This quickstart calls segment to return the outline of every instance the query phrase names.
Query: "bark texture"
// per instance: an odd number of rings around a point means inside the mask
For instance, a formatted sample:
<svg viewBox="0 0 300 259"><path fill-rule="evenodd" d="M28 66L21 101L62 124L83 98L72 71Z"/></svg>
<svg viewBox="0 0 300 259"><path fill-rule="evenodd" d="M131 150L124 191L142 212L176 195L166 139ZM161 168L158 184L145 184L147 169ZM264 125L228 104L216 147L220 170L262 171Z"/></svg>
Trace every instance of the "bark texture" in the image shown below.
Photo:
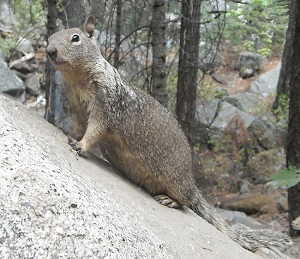
<svg viewBox="0 0 300 259"><path fill-rule="evenodd" d="M201 0L182 0L182 10L181 12L182 16L181 20L180 37L179 63L178 70L177 96L176 111L177 118L185 133L191 146L193 146L194 142L195 113L196 109L197 78L199 49L200 33L200 10Z"/></svg>
<svg viewBox="0 0 300 259"><path fill-rule="evenodd" d="M290 89L290 100L289 115L288 128L287 151L287 161L288 165L293 165L300 169L300 93L300 0L293 0L290 9L290 15L288 32L288 36L285 47L285 54L288 55L283 57L284 66L286 66L286 71L285 80ZM290 227L290 234L293 236L299 236L300 231L293 229L291 222L296 219L300 214L300 183L295 186L288 189L289 215Z"/></svg>
<svg viewBox="0 0 300 259"><path fill-rule="evenodd" d="M55 70L48 59L47 58L46 67L46 81L45 79L46 98L47 102L46 103L46 110L45 117L51 124L55 124ZM55 0L48 0L48 4L47 25L47 37L49 37L57 31L56 20L58 16L57 11L57 1Z"/></svg>
<svg viewBox="0 0 300 259"><path fill-rule="evenodd" d="M166 68L166 20L165 16L166 12L166 0L155 0L153 5L152 20L151 28L152 38L153 57L152 70L152 76L151 93L154 98L159 101L162 105L167 106L168 102L168 98L166 86L167 79Z"/></svg>

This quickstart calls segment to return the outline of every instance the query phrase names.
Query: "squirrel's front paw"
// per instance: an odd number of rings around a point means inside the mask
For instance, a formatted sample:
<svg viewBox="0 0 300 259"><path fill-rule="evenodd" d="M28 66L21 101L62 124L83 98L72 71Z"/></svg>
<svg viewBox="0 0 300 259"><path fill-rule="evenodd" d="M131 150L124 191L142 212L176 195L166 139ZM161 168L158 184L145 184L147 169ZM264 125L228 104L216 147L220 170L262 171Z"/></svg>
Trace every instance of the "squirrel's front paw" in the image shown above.
<svg viewBox="0 0 300 259"><path fill-rule="evenodd" d="M76 151L78 155L82 157L86 157L86 153L83 149L80 144L81 144L81 143L77 141L77 140L70 136L68 136L68 142L71 147Z"/></svg>

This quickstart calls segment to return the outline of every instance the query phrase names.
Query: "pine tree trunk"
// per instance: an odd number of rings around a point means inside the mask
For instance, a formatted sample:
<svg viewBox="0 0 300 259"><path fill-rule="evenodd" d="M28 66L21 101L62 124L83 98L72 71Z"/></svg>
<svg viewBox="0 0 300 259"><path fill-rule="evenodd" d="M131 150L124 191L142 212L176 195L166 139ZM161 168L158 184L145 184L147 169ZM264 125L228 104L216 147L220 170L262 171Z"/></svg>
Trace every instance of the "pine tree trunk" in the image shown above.
<svg viewBox="0 0 300 259"><path fill-rule="evenodd" d="M45 83L46 87L46 108L45 119L51 123L51 124L55 124L55 70L51 64L50 63L49 59L47 59L46 66L46 78ZM56 32L57 28L56 24L56 20L58 16L57 11L57 1L55 0L48 0L48 4L47 25L47 37L51 36L52 34Z"/></svg>
<svg viewBox="0 0 300 259"><path fill-rule="evenodd" d="M285 95L289 97L290 93L291 67L292 69L293 63L293 50L291 46L295 31L295 27L293 14L294 10L290 9L289 21L289 25L287 30L286 37L283 54L282 58L282 62L279 79L277 87L277 94L274 101L273 106L273 110L278 109L280 105L279 101L281 95Z"/></svg>
<svg viewBox="0 0 300 259"><path fill-rule="evenodd" d="M116 5L116 23L115 38L114 57L113 62L113 66L116 68L118 68L119 64L120 52L121 32L122 26L122 0L117 0Z"/></svg>
<svg viewBox="0 0 300 259"><path fill-rule="evenodd" d="M286 62L285 66L287 66L287 73L286 78L290 79L285 83L289 84L290 90L290 98L289 117L288 128L287 151L287 164L297 166L295 167L300 168L300 107L300 43L300 0L293 0L291 4L290 11L289 27L290 39L286 40L285 48L289 48L289 51L285 51L285 54L290 53L287 57L283 57L283 61ZM290 235L295 236L300 235L300 231L293 229L291 222L296 219L300 214L300 183L295 186L288 189L289 212L290 230Z"/></svg>
<svg viewBox="0 0 300 259"><path fill-rule="evenodd" d="M182 0L182 8L181 12L182 16L181 20L180 37L179 63L178 70L177 95L176 112L177 118L183 129L192 148L194 146L194 140L196 103L198 76L197 78L198 68L199 45L200 37L200 10L201 0Z"/></svg>
<svg viewBox="0 0 300 259"><path fill-rule="evenodd" d="M165 16L166 12L166 0L155 0L153 6L152 19L151 30L152 40L151 42L153 51L152 74L151 91L151 95L163 105L166 107L168 103L168 98L166 86L167 79L166 68L166 20Z"/></svg>

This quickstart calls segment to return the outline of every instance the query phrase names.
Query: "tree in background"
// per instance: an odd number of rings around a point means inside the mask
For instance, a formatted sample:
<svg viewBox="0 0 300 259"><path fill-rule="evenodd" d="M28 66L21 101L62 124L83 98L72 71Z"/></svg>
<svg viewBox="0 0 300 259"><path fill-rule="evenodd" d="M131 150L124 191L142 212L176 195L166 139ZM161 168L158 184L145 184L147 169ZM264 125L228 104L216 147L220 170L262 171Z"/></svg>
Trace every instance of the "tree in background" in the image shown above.
<svg viewBox="0 0 300 259"><path fill-rule="evenodd" d="M120 54L121 36L122 26L122 0L117 0L116 3L116 16L115 35L115 45L113 53L114 53L113 66L116 68L118 68L119 64Z"/></svg>
<svg viewBox="0 0 300 259"><path fill-rule="evenodd" d="M51 123L55 125L55 93L56 89L55 84L55 70L51 64L50 63L49 59L47 59L46 68L46 78L45 82L46 90L46 107L45 118ZM57 8L57 1L55 0L48 0L48 4L47 25L47 37L49 37L58 30L57 29L56 21L58 17Z"/></svg>
<svg viewBox="0 0 300 259"><path fill-rule="evenodd" d="M181 13L180 42L177 89L176 110L177 118L183 129L192 148L194 144L195 119L198 76L197 77L198 69L199 43L200 41L200 10L201 0L182 0Z"/></svg>
<svg viewBox="0 0 300 259"><path fill-rule="evenodd" d="M276 51L281 48L283 42L285 27L286 29L288 6L288 2L283 0L253 0L251 1L235 1L229 2L229 9L226 18L226 24L225 39L237 46L242 47L246 50L259 53L265 56L269 56Z"/></svg>
<svg viewBox="0 0 300 259"><path fill-rule="evenodd" d="M274 101L273 105L273 109L276 114L276 110L280 110L284 104L285 103L281 103L290 96L290 84L294 60L294 52L292 46L294 36L295 32L295 18L292 13L293 12L290 7L289 23L288 28L286 33L286 37L284 49L283 51L282 62L279 79L277 87L277 94Z"/></svg>
<svg viewBox="0 0 300 259"><path fill-rule="evenodd" d="M292 165L299 169L300 169L300 107L300 36L300 0L293 0L291 4L288 30L283 59L282 69L285 71L285 77L280 78L286 80L282 83L289 86L290 98L288 128L287 149L287 153L286 155L288 167ZM292 223L296 218L300 216L300 183L288 189L289 218L290 226L290 236L300 236L300 231L293 229ZM281 72L280 76L282 76Z"/></svg>
<svg viewBox="0 0 300 259"><path fill-rule="evenodd" d="M152 64L151 69L152 73L151 84L151 95L163 105L167 108L168 102L168 96L166 86L167 81L166 64L166 11L166 4L167 4L165 0L154 0L153 7L151 27L151 41L153 56Z"/></svg>

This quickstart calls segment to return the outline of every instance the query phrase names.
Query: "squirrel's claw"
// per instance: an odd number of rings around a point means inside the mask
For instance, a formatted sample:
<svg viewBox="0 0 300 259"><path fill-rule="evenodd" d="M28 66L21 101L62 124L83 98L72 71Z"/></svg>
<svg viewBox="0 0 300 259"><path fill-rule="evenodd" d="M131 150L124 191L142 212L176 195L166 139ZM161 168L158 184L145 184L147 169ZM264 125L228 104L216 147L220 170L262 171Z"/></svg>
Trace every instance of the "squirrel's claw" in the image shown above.
<svg viewBox="0 0 300 259"><path fill-rule="evenodd" d="M86 152L84 152L80 145L80 144L77 140L70 136L68 136L68 142L71 147L76 151L79 156L84 157L86 158L87 156L86 157Z"/></svg>

